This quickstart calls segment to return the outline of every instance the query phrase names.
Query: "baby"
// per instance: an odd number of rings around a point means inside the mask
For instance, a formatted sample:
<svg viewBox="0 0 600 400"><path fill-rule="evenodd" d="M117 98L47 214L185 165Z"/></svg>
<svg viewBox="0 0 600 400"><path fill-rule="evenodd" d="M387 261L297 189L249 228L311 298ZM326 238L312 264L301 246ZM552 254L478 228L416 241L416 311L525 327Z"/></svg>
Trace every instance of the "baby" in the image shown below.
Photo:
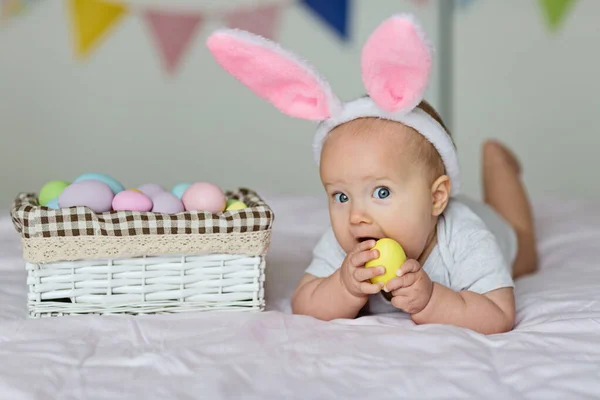
<svg viewBox="0 0 600 400"><path fill-rule="evenodd" d="M465 327L485 334L505 332L512 329L515 317L514 278L536 270L537 259L531 212L526 193L520 179L520 168L512 153L495 141L485 142L483 153L484 205L460 195L460 171L455 147L450 134L438 114L423 98L431 72L431 51L421 29L410 15L398 15L385 20L370 36L362 49L361 70L367 96L345 103L338 99L327 82L302 60L269 40L238 30L219 30L208 37L207 46L221 66L256 93L290 116L319 122L314 142L314 157L320 168L320 177L328 195L331 226L317 243L312 261L294 293L292 303L294 313L310 315L320 319L355 318L362 312L373 313L404 312L417 324L436 323ZM370 278L386 273L383 267L365 268L365 263L379 257L373 248L376 240L385 237L395 239L405 250L407 258L394 278L383 285L370 283Z"/></svg>
<svg viewBox="0 0 600 400"><path fill-rule="evenodd" d="M324 143L320 163L320 176L329 198L331 226L316 246L313 259L293 297L294 313L308 314L325 320L355 317L370 300L366 312L381 313L401 310L409 314L416 324L437 323L457 325L488 334L508 331L513 328L515 309L512 278L534 271L536 266L532 217L527 197L519 177L519 166L510 152L494 141L486 142L483 151L483 168L484 198L491 208L460 196L450 198L451 183L441 159L434 147L415 130L398 122L368 117L356 119L338 126L330 132ZM376 240L387 236L401 243L408 258L399 271L399 276L389 281L385 286L369 283L369 279L384 273L384 268L364 268L365 263L378 257L378 252L372 249ZM423 101L418 107L424 110L442 125L442 121L429 104Z"/></svg>

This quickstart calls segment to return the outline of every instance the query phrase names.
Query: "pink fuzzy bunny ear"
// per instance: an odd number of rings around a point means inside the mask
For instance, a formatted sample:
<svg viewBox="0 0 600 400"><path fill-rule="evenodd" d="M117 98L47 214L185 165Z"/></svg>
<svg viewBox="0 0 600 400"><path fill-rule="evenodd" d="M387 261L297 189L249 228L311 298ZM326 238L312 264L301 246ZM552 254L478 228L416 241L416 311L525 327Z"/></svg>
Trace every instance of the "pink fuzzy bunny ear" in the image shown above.
<svg viewBox="0 0 600 400"><path fill-rule="evenodd" d="M363 81L366 89L373 101L382 109L389 112L409 111L419 104L427 87L431 69L431 56L429 48L421 29L412 17L408 15L398 15L385 20L371 35L363 47L361 64Z"/></svg>
<svg viewBox="0 0 600 400"><path fill-rule="evenodd" d="M293 117L311 120L324 120L339 112L341 108L341 102L333 93L327 82L317 74L313 68L301 60L295 55L283 49L275 43L262 37L243 31L235 29L222 29L214 32L207 40L207 46L219 64L228 72L248 87L260 97L266 99L282 112Z"/></svg>

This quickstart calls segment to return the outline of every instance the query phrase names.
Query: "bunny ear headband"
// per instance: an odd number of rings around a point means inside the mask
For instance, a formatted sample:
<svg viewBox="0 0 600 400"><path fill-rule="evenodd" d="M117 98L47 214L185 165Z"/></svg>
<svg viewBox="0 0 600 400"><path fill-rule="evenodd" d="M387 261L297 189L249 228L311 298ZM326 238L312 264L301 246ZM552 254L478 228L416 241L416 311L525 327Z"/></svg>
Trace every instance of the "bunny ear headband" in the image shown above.
<svg viewBox="0 0 600 400"><path fill-rule="evenodd" d="M417 107L423 98L430 77L431 65L430 48L420 27L412 16L402 14L390 18L381 23L368 39L362 50L361 63L362 80L369 96L343 103L333 92L327 81L316 72L314 68L294 54L265 38L238 29L221 29L214 32L207 40L207 46L221 67L253 91L256 95L267 100L282 112L290 116L319 122L313 145L315 161L319 163L323 143L328 133L337 126L361 117L376 117L400 122L411 127L428 139L437 150L441 157L452 183L452 195L457 194L460 186L460 174L456 151L449 135L443 127L426 112Z"/></svg>

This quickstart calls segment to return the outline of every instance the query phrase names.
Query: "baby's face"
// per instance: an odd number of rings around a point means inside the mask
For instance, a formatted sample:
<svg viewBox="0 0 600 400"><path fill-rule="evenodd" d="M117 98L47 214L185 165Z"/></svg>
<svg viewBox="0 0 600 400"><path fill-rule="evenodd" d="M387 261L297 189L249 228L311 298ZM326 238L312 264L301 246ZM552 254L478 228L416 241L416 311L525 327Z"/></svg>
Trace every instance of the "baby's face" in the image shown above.
<svg viewBox="0 0 600 400"><path fill-rule="evenodd" d="M433 213L433 199L431 178L422 164L414 161L408 153L407 148L410 138L415 132L398 123L373 119L359 119L340 126L330 133L324 145L321 160L320 172L322 181L329 198L329 209L333 231L342 248L348 253L360 242L371 238L378 239L385 237L392 238L402 245L409 258L418 259L430 242L437 218Z"/></svg>

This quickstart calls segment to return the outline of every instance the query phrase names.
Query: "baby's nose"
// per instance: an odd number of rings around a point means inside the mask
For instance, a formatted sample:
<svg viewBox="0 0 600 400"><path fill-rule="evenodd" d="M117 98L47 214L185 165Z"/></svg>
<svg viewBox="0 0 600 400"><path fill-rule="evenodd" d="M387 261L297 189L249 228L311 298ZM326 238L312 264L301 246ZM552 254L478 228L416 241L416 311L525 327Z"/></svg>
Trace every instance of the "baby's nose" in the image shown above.
<svg viewBox="0 0 600 400"><path fill-rule="evenodd" d="M353 224L358 225L356 224L370 223L373 221L372 220L366 209L362 207L353 207L351 211L350 218L350 223Z"/></svg>

